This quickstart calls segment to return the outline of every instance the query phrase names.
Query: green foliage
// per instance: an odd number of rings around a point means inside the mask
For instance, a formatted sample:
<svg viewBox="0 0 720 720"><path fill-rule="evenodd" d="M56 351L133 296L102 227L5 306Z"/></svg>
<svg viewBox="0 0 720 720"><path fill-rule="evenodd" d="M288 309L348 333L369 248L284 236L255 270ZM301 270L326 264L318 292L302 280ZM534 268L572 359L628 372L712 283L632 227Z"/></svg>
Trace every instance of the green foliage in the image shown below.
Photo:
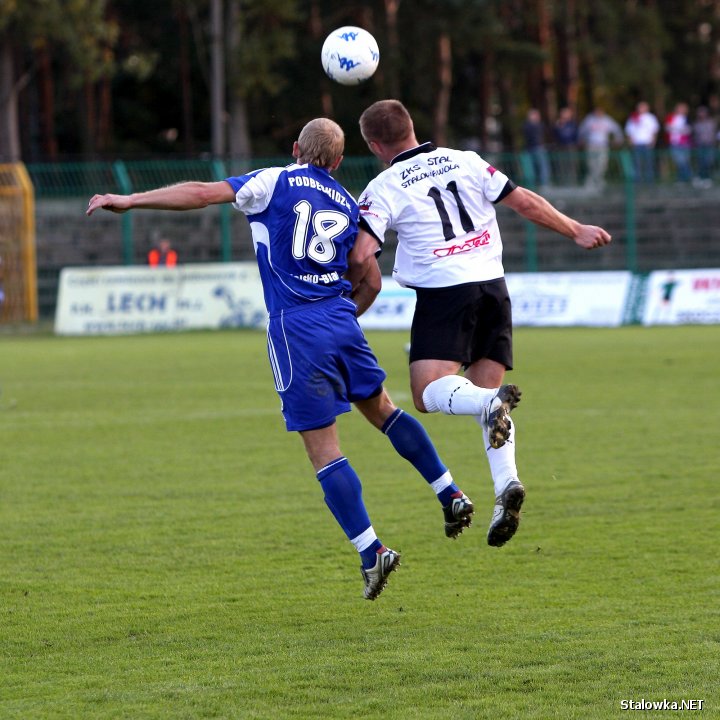
<svg viewBox="0 0 720 720"><path fill-rule="evenodd" d="M680 98L695 106L717 96L718 28L715 3L702 0L680 3L675 0L554 3L547 0L417 0L398 3L397 48L393 44L384 0L343 2L332 0L224 0L227 59L226 77L229 96L247 103L249 133L260 154L284 152L304 121L330 109L337 120L354 125L363 107L399 86L401 98L417 115L416 123L424 136L430 136L437 97L438 35L447 32L452 44L453 84L448 135L456 143L473 137L489 118L500 122L507 151L517 143L524 108L544 93L562 103L567 95L577 96L579 117L600 102L622 121L640 97L649 100L659 114ZM30 1L23 3L4 0L0 5L0 32L26 54L14 74L20 76L35 64L34 48L50 44L58 98L56 107L59 141L63 154L89 147L83 135L95 122L63 124L67 104L81 107L85 97L78 90L83 84L113 77L111 137L102 140L117 153L178 149L157 141L165 129L180 126L182 137L191 137L184 150L210 145L210 0L115 0ZM383 59L374 79L360 88L339 88L326 81L320 68L319 55L323 35L341 24L366 25L378 38ZM578 50L579 88L569 92L559 68L575 64L574 49ZM557 73L552 85L537 84L542 63L550 63ZM540 7L547 11L550 38L541 44L539 28ZM362 151L362 144L351 135L349 151ZM35 126L38 120L26 118L22 125Z"/></svg>
<svg viewBox="0 0 720 720"><path fill-rule="evenodd" d="M558 73L554 85L542 85L537 73L544 62L556 69L575 62L568 54L577 48L580 74L578 116L600 101L622 122L640 97L650 101L658 115L680 98L695 106L716 95L720 24L708 0L639 2L554 3L544 0L405 0L398 5L397 47L393 47L385 1L338 3L333 0L225 0L228 93L247 102L250 135L260 155L285 152L303 121L329 110L345 125L354 125L363 107L399 86L401 98L417 115L418 130L426 137L431 133L437 98L437 45L439 33L447 32L452 42L453 80L448 136L458 143L477 135L488 118L502 125L506 151L516 145L524 109L542 93L561 102L569 94ZM59 140L63 154L86 148L82 135L93 123L63 122L69 107L80 108L87 98L79 89L85 83L113 77L111 151L119 153L177 149L157 141L164 130L181 125L181 135L193 134L192 148L208 148L210 131L210 0L94 0L6 2L0 4L0 28L5 42L14 42L23 61L16 70L18 77L34 66L33 49L47 43L52 51L57 100L56 107ZM365 24L378 38L383 59L374 79L360 88L339 88L323 78L318 55L325 33L342 24ZM539 9L544 7L548 15L549 39L540 42ZM363 151L362 143L352 135L348 151ZM39 124L28 118L25 127Z"/></svg>
<svg viewBox="0 0 720 720"><path fill-rule="evenodd" d="M16 17L18 8L18 4L17 0L2 0L0 3L0 31L4 30L6 26L12 23Z"/></svg>
<svg viewBox="0 0 720 720"><path fill-rule="evenodd" d="M108 70L102 50L116 41L119 26L105 18L107 0L46 0L42 2L32 0L24 3L5 2L0 10L0 29L5 25L12 23L14 37L5 39L26 44L31 47L47 43L54 45L63 52L71 70L71 78L77 75L96 78Z"/></svg>
<svg viewBox="0 0 720 720"><path fill-rule="evenodd" d="M664 56L672 42L665 29L666 20L656 6L633 3L620 8L609 3L585 5L581 12L587 13L585 20L591 30L591 39L585 50L593 61L597 84L596 97L614 117L624 120L640 98L655 104L665 101L663 97L656 97L657 89L661 84L665 69Z"/></svg>
<svg viewBox="0 0 720 720"><path fill-rule="evenodd" d="M238 3L240 7L239 20L239 33L241 38L239 57L229 58L229 66L232 70L230 81L238 84L244 95L259 94L272 98L282 92L291 80L287 75L281 72L282 62L296 57L296 43L298 22L302 19L295 0L247 0Z"/></svg>
<svg viewBox="0 0 720 720"><path fill-rule="evenodd" d="M514 379L525 391L517 413L519 467L528 491L523 522L513 542L496 551L484 543L493 494L477 428L471 418L421 417L455 477L477 504L476 524L455 543L444 539L440 509L428 488L355 411L338 421L344 451L360 474L373 523L383 539L403 553L403 564L377 602L364 602L356 555L328 512L297 435L284 433L261 332L230 332L119 338L2 337L0 415L0 717L13 718L373 718L395 720L438 718L620 718L620 700L704 699L706 716L718 715L720 583L717 572L718 454L717 356L720 349L720 327L633 328L613 329L517 329ZM397 403L409 408L404 333L372 333L369 338L388 374L387 386Z"/></svg>

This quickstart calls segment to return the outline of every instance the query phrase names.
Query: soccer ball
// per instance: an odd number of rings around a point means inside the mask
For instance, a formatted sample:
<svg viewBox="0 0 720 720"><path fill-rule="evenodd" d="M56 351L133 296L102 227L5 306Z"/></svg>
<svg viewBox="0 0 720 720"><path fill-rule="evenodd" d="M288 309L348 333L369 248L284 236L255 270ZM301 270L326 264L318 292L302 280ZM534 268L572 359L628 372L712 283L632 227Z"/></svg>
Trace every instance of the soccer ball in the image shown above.
<svg viewBox="0 0 720 720"><path fill-rule="evenodd" d="M379 62L379 51L377 43L373 35L361 28L352 26L344 26L330 33L324 42L321 53L321 57L323 69L330 79L343 85L356 85L367 80L374 74Z"/></svg>

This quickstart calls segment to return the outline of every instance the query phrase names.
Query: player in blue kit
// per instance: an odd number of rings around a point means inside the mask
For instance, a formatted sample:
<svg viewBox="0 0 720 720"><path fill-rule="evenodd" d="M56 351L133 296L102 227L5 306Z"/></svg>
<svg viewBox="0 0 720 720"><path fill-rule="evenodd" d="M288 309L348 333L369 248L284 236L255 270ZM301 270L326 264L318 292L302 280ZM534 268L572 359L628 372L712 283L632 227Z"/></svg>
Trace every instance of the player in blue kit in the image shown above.
<svg viewBox="0 0 720 720"><path fill-rule="evenodd" d="M95 195L88 204L87 215L100 208L119 213L132 209L190 210L227 202L248 216L268 310L268 353L287 430L299 432L333 515L360 555L365 599L375 600L400 562L400 555L380 542L363 503L361 482L339 446L336 417L356 406L369 422L386 434L396 451L413 465L433 489L444 510L445 534L454 539L472 522L473 504L454 482L420 422L396 407L383 387L385 376L366 340L356 318L373 302L382 282L376 258L379 243L367 233L357 242L359 209L355 201L330 174L341 164L344 147L343 130L331 120L320 118L306 124L293 147L294 165L262 169L218 182L189 182L129 195Z"/></svg>

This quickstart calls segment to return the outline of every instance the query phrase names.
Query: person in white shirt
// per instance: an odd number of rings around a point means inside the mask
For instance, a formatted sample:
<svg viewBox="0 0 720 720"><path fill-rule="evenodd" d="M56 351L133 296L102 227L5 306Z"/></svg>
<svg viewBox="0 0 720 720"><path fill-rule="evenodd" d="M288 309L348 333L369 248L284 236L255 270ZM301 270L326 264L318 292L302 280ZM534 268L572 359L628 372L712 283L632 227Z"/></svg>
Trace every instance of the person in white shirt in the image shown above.
<svg viewBox="0 0 720 720"><path fill-rule="evenodd" d="M624 140L622 129L619 124L600 107L596 107L593 111L584 118L579 127L579 142L585 148L588 172L587 171L586 186L598 190L603 188L605 184L605 176L609 162L609 153L611 145L621 145Z"/></svg>
<svg viewBox="0 0 720 720"><path fill-rule="evenodd" d="M634 162L635 180L638 182L653 183L655 179L654 158L654 151L657 135L660 129L660 124L656 116L650 111L649 104L644 101L640 101L626 122L624 130L627 138L632 148Z"/></svg>
<svg viewBox="0 0 720 720"><path fill-rule="evenodd" d="M387 230L395 230L399 241L392 276L402 285L416 289L417 301L411 332L410 379L414 405L419 411L474 416L481 428L495 490L495 507L488 534L488 544L501 547L516 532L526 491L519 479L515 459L515 425L509 414L519 401L520 392L516 385L503 385L504 373L513 366L511 305L504 277L501 237L494 206L501 202L527 219L569 237L583 249L599 248L611 242L610 235L600 227L582 224L565 215L536 193L518 186L474 152L418 143L410 114L398 100L382 100L365 109L360 118L360 130L371 151L389 167L368 184L359 201L361 222L358 242L367 233L382 244Z"/></svg>

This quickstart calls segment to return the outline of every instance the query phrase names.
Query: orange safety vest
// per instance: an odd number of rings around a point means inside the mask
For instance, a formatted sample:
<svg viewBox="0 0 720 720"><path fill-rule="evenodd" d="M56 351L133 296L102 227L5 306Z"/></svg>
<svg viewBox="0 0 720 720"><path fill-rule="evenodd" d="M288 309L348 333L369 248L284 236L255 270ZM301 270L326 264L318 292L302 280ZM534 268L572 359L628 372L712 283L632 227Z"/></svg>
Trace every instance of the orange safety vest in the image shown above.
<svg viewBox="0 0 720 720"><path fill-rule="evenodd" d="M177 252L173 250L170 250L166 253L161 253L161 251L157 249L152 249L148 255L148 261L150 266L155 267L159 266L174 267L177 265Z"/></svg>

